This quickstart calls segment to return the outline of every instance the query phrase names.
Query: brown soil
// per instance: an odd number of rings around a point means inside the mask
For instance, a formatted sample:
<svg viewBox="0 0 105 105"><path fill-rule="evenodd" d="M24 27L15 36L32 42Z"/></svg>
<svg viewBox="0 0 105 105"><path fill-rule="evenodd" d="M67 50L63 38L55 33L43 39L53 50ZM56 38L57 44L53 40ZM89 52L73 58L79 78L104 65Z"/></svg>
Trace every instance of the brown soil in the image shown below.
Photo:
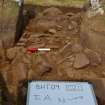
<svg viewBox="0 0 105 105"><path fill-rule="evenodd" d="M81 25L83 18L84 12L80 10L82 9L65 8L59 9L53 7L48 10L44 9L45 8L38 9L38 11L36 17L31 20L30 21L24 32L24 33L19 41L14 48L10 51L9 55L8 56L8 51L6 51L6 57L4 61L0 66L0 70L3 76L9 90L9 92L15 96L17 96L17 87L21 81L26 80L72 80L70 81L75 80L89 81L94 83L97 87L96 93L97 93L99 100L101 100L100 104L104 105L103 102L105 102L105 99L101 93L104 93L99 90L105 90L101 88L103 87L104 89L104 86L100 87L99 83L97 79L100 77L99 81L103 81L104 79L100 79L105 77L105 69L104 60L100 61L96 59L92 62L94 63L94 61L96 65L93 66L91 63L88 63L88 58L85 57L83 62L80 59L81 64L76 64L76 67L74 65L75 60L75 56L82 53L82 58L86 55L83 51L87 49L86 48L81 41L80 37L81 31L80 32ZM51 52L37 52L33 54L29 54L26 50L28 48L32 48L30 47L43 48L51 48ZM77 65L80 65L78 69ZM16 53L13 51L16 50ZM74 46L77 45L76 47Z"/></svg>

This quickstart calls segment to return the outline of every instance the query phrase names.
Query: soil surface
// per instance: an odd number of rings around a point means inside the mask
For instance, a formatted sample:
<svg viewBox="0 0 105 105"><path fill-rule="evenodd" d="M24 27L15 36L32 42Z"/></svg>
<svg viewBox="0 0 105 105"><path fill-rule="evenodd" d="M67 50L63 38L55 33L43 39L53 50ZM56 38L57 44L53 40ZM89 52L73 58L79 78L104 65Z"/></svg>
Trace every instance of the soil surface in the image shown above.
<svg viewBox="0 0 105 105"><path fill-rule="evenodd" d="M90 82L96 79L100 79L98 80L103 82L101 83L104 84L104 80L105 76L105 67L104 56L93 50L88 48L81 40L81 24L83 25L84 12L80 9L66 8L47 7L45 8L40 8L36 9L37 11L36 16L32 19L31 19L18 43L12 48L8 49L4 49L2 44L0 42L0 48L4 52L1 52L2 57L1 58L0 71L6 84L7 90L9 91L10 95L15 96L14 100L17 100L17 93L18 87L22 87L21 86L22 81L27 80L75 80L90 81ZM96 82L98 81L92 83L97 84L96 86L100 88L98 88L96 92L100 101L100 105L104 105L105 99L101 93L100 91L102 87L98 86L100 82ZM34 53L31 53L26 50L29 48L51 48L51 51L47 52L44 52L38 51ZM85 28L88 24L85 23Z"/></svg>

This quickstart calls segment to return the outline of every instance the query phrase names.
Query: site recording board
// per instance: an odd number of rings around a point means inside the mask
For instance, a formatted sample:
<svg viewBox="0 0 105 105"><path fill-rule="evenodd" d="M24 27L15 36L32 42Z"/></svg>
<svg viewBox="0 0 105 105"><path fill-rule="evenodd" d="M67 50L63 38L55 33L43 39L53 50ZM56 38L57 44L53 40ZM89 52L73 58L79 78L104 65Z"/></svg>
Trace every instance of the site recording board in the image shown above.
<svg viewBox="0 0 105 105"><path fill-rule="evenodd" d="M96 99L92 85L87 82L65 82L49 81L32 81L30 82L29 82L28 86L27 101L27 105L98 105Z"/></svg>

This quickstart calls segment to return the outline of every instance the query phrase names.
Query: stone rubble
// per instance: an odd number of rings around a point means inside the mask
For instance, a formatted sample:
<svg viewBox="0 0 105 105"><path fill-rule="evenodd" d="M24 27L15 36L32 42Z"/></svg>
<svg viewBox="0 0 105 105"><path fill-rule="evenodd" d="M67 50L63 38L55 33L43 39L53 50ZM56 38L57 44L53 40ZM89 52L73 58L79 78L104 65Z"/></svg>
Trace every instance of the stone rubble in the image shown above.
<svg viewBox="0 0 105 105"><path fill-rule="evenodd" d="M70 31L73 30L73 26L70 24L68 27L68 28Z"/></svg>
<svg viewBox="0 0 105 105"><path fill-rule="evenodd" d="M80 44L77 43L73 45L72 48L72 52L75 53L79 53L83 51L83 46Z"/></svg>
<svg viewBox="0 0 105 105"><path fill-rule="evenodd" d="M47 21L43 20L42 21L38 21L36 24L36 31L38 32L42 32L40 31L45 32L48 32L49 29L54 28L56 27L56 23L54 21L50 21L46 20ZM42 30L40 30L40 29L41 29Z"/></svg>
<svg viewBox="0 0 105 105"><path fill-rule="evenodd" d="M16 47L12 48L10 48L6 50L6 53L7 59L12 60L13 60L18 52L18 48Z"/></svg>
<svg viewBox="0 0 105 105"><path fill-rule="evenodd" d="M75 69L80 69L86 67L90 64L90 62L87 56L85 55L87 54L81 53L77 53L76 55L75 53L75 58L73 66Z"/></svg>
<svg viewBox="0 0 105 105"><path fill-rule="evenodd" d="M50 65L43 63L39 66L38 71L39 71L39 75L44 75L46 73L51 72L52 68Z"/></svg>
<svg viewBox="0 0 105 105"><path fill-rule="evenodd" d="M60 15L62 14L62 10L61 12L58 8L52 7L50 8L48 8L43 11L43 15L52 16L50 17Z"/></svg>
<svg viewBox="0 0 105 105"><path fill-rule="evenodd" d="M54 29L49 29L48 32L52 34L56 34L56 30Z"/></svg>
<svg viewBox="0 0 105 105"><path fill-rule="evenodd" d="M100 54L96 52L89 49L85 49L85 51L84 51L88 57L90 61L90 64L93 66L97 66L102 63L102 60Z"/></svg>

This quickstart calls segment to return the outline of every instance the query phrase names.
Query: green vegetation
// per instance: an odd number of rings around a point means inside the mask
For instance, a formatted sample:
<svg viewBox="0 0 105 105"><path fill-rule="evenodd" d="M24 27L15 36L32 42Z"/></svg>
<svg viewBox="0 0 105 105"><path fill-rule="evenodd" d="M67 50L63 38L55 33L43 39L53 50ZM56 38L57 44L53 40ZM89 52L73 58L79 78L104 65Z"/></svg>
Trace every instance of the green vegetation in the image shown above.
<svg viewBox="0 0 105 105"><path fill-rule="evenodd" d="M61 5L64 6L62 5L67 6L83 6L84 4L87 0L25 0L26 5L27 4L31 4L44 5Z"/></svg>

